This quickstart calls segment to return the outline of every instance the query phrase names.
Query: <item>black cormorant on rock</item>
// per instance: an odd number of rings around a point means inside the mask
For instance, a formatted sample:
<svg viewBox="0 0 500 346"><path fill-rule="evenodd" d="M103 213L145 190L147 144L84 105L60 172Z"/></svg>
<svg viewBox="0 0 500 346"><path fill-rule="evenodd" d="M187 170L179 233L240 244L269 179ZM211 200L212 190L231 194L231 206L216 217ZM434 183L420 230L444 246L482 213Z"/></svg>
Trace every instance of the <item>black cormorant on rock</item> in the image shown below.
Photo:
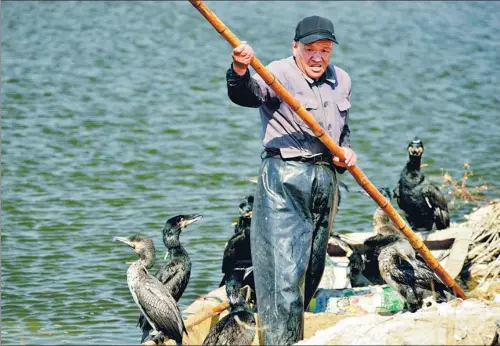
<svg viewBox="0 0 500 346"><path fill-rule="evenodd" d="M226 283L226 293L228 297L230 305L230 310L229 314L223 317L216 325L212 327L202 345L251 345L254 339L256 333L255 328L256 324L253 312L249 308L243 297L240 293L241 285L245 271L239 269L232 271L231 278Z"/></svg>
<svg viewBox="0 0 500 346"><path fill-rule="evenodd" d="M413 312L422 307L423 299L432 296L438 302L443 302L451 299L450 289L445 286L427 265L423 259L416 256L416 254L409 241L402 237L395 241L393 236L387 236L389 244L382 247L378 256L378 261L380 273L384 280L389 285L407 301L409 310ZM383 237L379 237L379 241L383 241Z"/></svg>
<svg viewBox="0 0 500 346"><path fill-rule="evenodd" d="M439 230L449 227L450 221L448 206L445 198L438 186L430 182L420 170L421 160L424 149L422 141L417 137L408 145L409 160L401 173L399 182L394 190L394 194L400 209L406 214L406 218L413 229L420 231L429 231L433 230L433 224Z"/></svg>
<svg viewBox="0 0 500 346"><path fill-rule="evenodd" d="M171 295L168 289L156 278L150 274L148 270L154 265L155 259L155 249L152 241L142 236L135 235L127 238L123 237L115 237L114 240L122 242L132 247L139 256L139 259L131 264L127 272L127 281L129 288L134 300L149 323L157 332L153 340L160 340L164 337L174 340L177 344L181 344L183 332L187 333L180 311L175 300Z"/></svg>
<svg viewBox="0 0 500 346"><path fill-rule="evenodd" d="M187 252L180 242L180 233L189 225L199 221L203 216L194 214L192 215L177 215L167 220L162 232L163 234L163 241L167 251L165 258L168 261L156 272L155 277L167 288L174 299L178 302L189 282L191 271L191 261ZM142 334L141 343L150 338L150 334L152 327L148 324L143 315L139 317L138 325L142 330Z"/></svg>

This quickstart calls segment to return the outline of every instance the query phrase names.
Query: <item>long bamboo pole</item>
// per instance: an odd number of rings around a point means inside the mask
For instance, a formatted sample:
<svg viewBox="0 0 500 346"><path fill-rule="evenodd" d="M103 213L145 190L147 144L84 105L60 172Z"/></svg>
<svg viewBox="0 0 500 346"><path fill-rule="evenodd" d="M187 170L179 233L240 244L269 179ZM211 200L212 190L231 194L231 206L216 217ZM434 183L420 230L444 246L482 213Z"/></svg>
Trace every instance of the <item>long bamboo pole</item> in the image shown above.
<svg viewBox="0 0 500 346"><path fill-rule="evenodd" d="M382 194L376 188L364 174L358 166L356 165L347 168L357 182L384 211L392 221L409 241L414 249L422 256L428 265L454 293L454 295L463 299L467 299L466 295L460 287L455 281L440 264L425 245L421 239L416 236L409 226ZM330 151L342 161L345 161L343 151L316 121L313 117L282 85L265 67L255 56L250 64L253 68L276 93L283 100L293 109L310 128L313 132ZM205 17L216 30L221 35L235 48L242 43L217 16L200 0L189 0L192 5Z"/></svg>

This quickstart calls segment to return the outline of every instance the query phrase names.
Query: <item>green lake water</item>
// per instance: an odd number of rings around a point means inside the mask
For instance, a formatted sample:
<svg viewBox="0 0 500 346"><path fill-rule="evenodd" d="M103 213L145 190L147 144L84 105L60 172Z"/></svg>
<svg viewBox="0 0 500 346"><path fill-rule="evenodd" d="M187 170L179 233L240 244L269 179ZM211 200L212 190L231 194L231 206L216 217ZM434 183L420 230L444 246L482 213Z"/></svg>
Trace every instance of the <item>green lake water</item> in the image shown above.
<svg viewBox="0 0 500 346"><path fill-rule="evenodd" d="M246 179L258 175L261 148L259 111L235 106L227 97L225 74L231 62L231 47L187 1L157 2L125 2L3 1L1 5L1 75L2 253L1 330L2 344L128 344L139 343L138 312L126 285L126 262L136 259L132 250L112 241L113 237L140 233L153 239L162 257L161 229L168 218L181 213L201 213L205 218L182 233L182 241L194 261L191 280L179 304L183 309L195 298L214 289L221 279L220 266L224 244L233 232L231 222L238 215L238 203L256 187ZM335 49L332 61L350 74L352 82L351 132L360 167L376 186L394 186L407 159L406 145L417 134L425 143L425 174L439 182L442 168L458 179L467 160L475 174L468 182L473 186L485 181L492 184L485 197L498 197L500 149L500 82L500 2L218 2L207 3L238 37L251 43L263 64L290 55L295 25L302 17L319 13L332 19L340 45ZM360 193L344 193L335 228L340 231L369 231L375 203ZM452 221L459 222L472 208L471 204L452 211ZM354 191L360 189L348 172L340 178Z"/></svg>

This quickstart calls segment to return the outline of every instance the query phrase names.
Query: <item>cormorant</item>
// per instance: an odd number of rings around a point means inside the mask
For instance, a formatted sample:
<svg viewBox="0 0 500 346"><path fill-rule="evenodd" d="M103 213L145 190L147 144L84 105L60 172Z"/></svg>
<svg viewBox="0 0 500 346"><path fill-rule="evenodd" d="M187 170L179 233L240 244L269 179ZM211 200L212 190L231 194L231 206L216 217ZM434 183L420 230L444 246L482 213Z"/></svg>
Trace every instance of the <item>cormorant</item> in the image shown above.
<svg viewBox="0 0 500 346"><path fill-rule="evenodd" d="M240 293L241 285L245 271L236 269L232 271L231 277L226 283L226 293L228 297L230 305L230 310L229 314L223 317L216 325L212 327L202 345L251 345L255 336L255 326L256 324L253 312L249 308L243 297Z"/></svg>
<svg viewBox="0 0 500 346"><path fill-rule="evenodd" d="M252 264L251 255L250 234L251 220L254 198L252 195L245 197L244 201L239 204L239 213L240 215L234 229L234 234L229 240L225 248L222 263L222 271L224 275L220 283L219 287L223 286L231 276L233 271L238 268L246 269L247 274L242 279L241 286L249 285L254 292L253 271L251 270Z"/></svg>
<svg viewBox="0 0 500 346"><path fill-rule="evenodd" d="M417 257L415 252L408 240L400 236L400 239L391 242L381 248L378 260L380 273L384 280L389 285L408 302L409 310L413 312L422 307L423 299L432 295L437 302L442 302L451 300L450 289L444 285L428 266L422 258ZM382 240L383 237L378 237Z"/></svg>
<svg viewBox="0 0 500 346"><path fill-rule="evenodd" d="M400 209L404 212L409 223L412 228L419 231L432 231L434 223L438 230L447 228L450 224L450 220L448 206L445 197L440 191L438 186L430 182L420 170L421 159L424 151L424 147L422 141L416 136L408 146L409 160L400 175L399 182L394 190L394 194Z"/></svg>
<svg viewBox="0 0 500 346"><path fill-rule="evenodd" d="M175 301L179 301L189 281L191 272L191 261L187 252L181 244L179 238L181 233L187 226L200 220L203 216L194 214L195 215L178 215L167 220L162 232L164 245L168 249L164 259L168 259L166 263L156 272L155 276L169 291ZM143 315L139 316L138 326L141 326L142 334L141 343L150 337L152 327L148 324Z"/></svg>
<svg viewBox="0 0 500 346"><path fill-rule="evenodd" d="M384 284L385 282L380 274L378 264L378 257L381 247L399 239L401 234L397 227L392 223L387 215L378 205L373 215L372 225L375 236L366 239L364 243L365 249L362 255L356 248L344 241L344 245L337 242L345 251L350 262L349 267L353 277L351 279L351 286L356 287L367 286L367 281L374 285ZM390 189L386 187L382 187L377 189L382 195L390 201L392 200L392 194ZM369 196L365 191L361 191L365 196ZM382 237L382 236L394 235L394 237Z"/></svg>
<svg viewBox="0 0 500 346"><path fill-rule="evenodd" d="M235 226L234 230L234 234L238 234L245 231L249 230L251 225L251 219L253 207L254 200L254 196L249 195L240 203L238 208L239 212L239 217L237 221L234 225Z"/></svg>
<svg viewBox="0 0 500 346"><path fill-rule="evenodd" d="M352 287L363 287L372 285L372 282L365 277L363 273L365 269L365 262L361 253L354 247L341 238L339 235L335 234L330 237L337 243L337 245L341 248L346 252L346 256L349 261L348 269L349 267L348 276Z"/></svg>
<svg viewBox="0 0 500 346"><path fill-rule="evenodd" d="M165 258L169 260L157 271L155 275L169 290L173 298L178 301L182 295L189 281L191 270L191 261L187 252L181 244L179 237L181 232L189 225L202 219L201 215L194 214L192 215L179 215L171 218L167 221L163 230L163 241L167 251Z"/></svg>
<svg viewBox="0 0 500 346"><path fill-rule="evenodd" d="M187 333L181 314L176 302L166 287L156 278L150 274L148 270L154 265L155 259L155 250L153 242L149 239L138 235L127 237L115 237L114 240L122 242L132 247L139 256L139 259L131 264L127 272L127 281L129 288L134 300L149 323L157 333L153 340L160 340L164 337L174 340L178 344L182 344L182 336L184 332Z"/></svg>
<svg viewBox="0 0 500 346"><path fill-rule="evenodd" d="M364 244L365 248L364 257L364 262L365 268L363 274L375 285L381 285L385 284L385 281L381 275L379 267L379 256L382 248L396 241L400 240L403 236L399 233L392 233L386 234L378 233L371 237L365 239Z"/></svg>
<svg viewBox="0 0 500 346"><path fill-rule="evenodd" d="M335 241L339 247L344 250L349 261L348 268L348 277L352 287L363 287L373 285L382 285L386 283L380 274L379 267L378 257L382 248L392 242L399 240L401 236L397 234L391 235L387 235L377 234L374 236L367 238L364 243L365 250L362 254L358 249L343 239L337 234L332 234L331 239Z"/></svg>

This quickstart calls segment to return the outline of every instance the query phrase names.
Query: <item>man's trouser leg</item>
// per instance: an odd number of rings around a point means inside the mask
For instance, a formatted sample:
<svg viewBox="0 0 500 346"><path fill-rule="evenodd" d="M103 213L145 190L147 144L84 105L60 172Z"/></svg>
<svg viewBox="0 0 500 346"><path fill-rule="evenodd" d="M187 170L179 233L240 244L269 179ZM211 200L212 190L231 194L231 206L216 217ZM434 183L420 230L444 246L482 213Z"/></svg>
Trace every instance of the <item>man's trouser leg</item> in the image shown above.
<svg viewBox="0 0 500 346"><path fill-rule="evenodd" d="M307 310L307 308L319 285L324 271L327 252L328 242L329 236L333 226L333 222L338 210L338 199L340 195L335 174L335 187L330 195L330 200L326 201L323 199L312 199L316 202L313 206L313 241L311 254L309 264L306 275L305 285L304 306Z"/></svg>
<svg viewBox="0 0 500 346"><path fill-rule="evenodd" d="M293 161L285 161L275 157L263 159L253 209L251 232L252 259L259 319L259 339L261 344L273 345L293 344L303 338L304 288L306 273L311 256L315 225L325 225L323 217L328 225L328 214L333 201L332 195L336 188L335 172L332 167L324 165L316 165ZM312 261L316 266L315 274L324 264L329 230L323 231L323 227L317 226L317 243L322 249L318 255L318 260ZM323 210L326 216L318 216Z"/></svg>

